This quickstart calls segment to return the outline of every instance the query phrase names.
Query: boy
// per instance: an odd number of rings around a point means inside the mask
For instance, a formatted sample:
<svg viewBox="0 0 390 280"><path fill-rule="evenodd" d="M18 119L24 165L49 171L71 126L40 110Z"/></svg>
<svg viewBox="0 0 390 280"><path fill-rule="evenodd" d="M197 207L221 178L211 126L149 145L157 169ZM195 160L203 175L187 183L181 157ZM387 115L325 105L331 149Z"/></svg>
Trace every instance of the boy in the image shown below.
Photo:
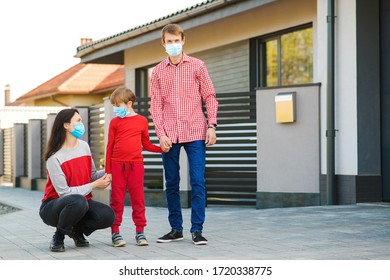
<svg viewBox="0 0 390 280"><path fill-rule="evenodd" d="M148 131L148 122L146 118L134 112L133 107L136 98L134 93L129 89L125 87L120 87L113 92L110 98L111 103L114 107L114 111L116 115L111 121L109 126L108 141L106 152L106 172L112 179L110 205L115 213L115 221L111 227L112 239L112 246L119 247L125 246L126 242L121 235L119 229L122 221L122 217L124 209L124 201L127 189L129 193L132 209L132 218L136 228L136 235L135 237L137 246L147 246L148 242L144 233L144 227L146 226L144 192L144 167L143 162L142 149L152 152L162 153L161 148L151 143Z"/></svg>

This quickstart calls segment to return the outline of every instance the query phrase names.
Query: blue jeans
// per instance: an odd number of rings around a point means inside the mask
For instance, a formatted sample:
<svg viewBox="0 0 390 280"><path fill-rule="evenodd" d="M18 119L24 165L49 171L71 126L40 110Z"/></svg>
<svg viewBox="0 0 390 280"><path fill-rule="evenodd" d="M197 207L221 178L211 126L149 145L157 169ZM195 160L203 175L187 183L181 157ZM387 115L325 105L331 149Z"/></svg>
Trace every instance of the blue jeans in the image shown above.
<svg viewBox="0 0 390 280"><path fill-rule="evenodd" d="M179 169L180 171L179 159L181 147L184 147L189 161L190 181L191 189L191 227L190 232L202 232L205 218L206 197L205 180L205 173L206 155L205 144L203 140L200 140L191 142L172 144L172 147L169 152L162 155L166 184L166 196L169 215L168 219L172 229L179 231L183 231L183 221L180 200L180 193L179 189L180 183L180 178Z"/></svg>

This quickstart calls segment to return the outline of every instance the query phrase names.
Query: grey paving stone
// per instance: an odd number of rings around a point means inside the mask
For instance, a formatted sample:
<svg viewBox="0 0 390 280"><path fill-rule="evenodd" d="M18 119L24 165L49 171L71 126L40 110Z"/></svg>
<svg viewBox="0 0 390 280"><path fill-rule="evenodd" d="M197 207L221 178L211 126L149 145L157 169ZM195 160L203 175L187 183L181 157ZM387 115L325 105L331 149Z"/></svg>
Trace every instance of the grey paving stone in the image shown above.
<svg viewBox="0 0 390 280"><path fill-rule="evenodd" d="M110 229L98 230L87 238L91 245L87 248L77 248L71 239L65 238L65 253L51 253L48 246L55 229L44 224L38 214L43 192L10 187L0 186L0 203L12 206L21 210L0 215L0 260L171 260L344 260L390 260L390 203L369 203L353 205L266 209L259 210L248 207L209 206L206 210L206 221L204 227L204 235L210 242L205 246L196 246L192 244L190 233L190 209L183 209L184 227L184 240L165 244L157 243L156 239L169 231L166 208L148 207L146 212L148 223L145 231L150 245L146 247L136 247L134 239L135 228L131 218L131 208L126 206L121 231L127 243L127 247L117 248L112 247Z"/></svg>

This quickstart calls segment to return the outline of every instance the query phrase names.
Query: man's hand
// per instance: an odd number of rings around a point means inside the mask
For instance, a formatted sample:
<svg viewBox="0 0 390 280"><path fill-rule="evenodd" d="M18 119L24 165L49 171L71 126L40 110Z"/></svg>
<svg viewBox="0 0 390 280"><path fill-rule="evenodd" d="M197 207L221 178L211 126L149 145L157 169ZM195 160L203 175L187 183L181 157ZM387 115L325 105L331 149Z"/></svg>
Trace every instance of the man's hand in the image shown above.
<svg viewBox="0 0 390 280"><path fill-rule="evenodd" d="M206 133L206 137L205 142L206 146L211 146L215 144L216 142L216 133L214 128L208 128Z"/></svg>
<svg viewBox="0 0 390 280"><path fill-rule="evenodd" d="M172 146L172 143L168 137L166 136L162 136L159 140L160 146L164 153L170 152L169 151Z"/></svg>

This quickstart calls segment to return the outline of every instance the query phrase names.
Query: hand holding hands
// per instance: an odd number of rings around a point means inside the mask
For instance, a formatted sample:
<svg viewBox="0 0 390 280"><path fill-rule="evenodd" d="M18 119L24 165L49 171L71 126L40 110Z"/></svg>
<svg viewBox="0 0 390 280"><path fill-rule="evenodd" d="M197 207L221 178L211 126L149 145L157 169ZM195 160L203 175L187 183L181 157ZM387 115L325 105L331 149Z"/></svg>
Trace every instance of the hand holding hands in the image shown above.
<svg viewBox="0 0 390 280"><path fill-rule="evenodd" d="M92 189L98 188L103 189L105 189L111 182L112 178L111 174L107 174L107 173L100 178L91 183Z"/></svg>
<svg viewBox="0 0 390 280"><path fill-rule="evenodd" d="M162 149L164 153L170 152L169 151L172 146L172 143L168 137L166 136L162 136L159 140L161 149Z"/></svg>

